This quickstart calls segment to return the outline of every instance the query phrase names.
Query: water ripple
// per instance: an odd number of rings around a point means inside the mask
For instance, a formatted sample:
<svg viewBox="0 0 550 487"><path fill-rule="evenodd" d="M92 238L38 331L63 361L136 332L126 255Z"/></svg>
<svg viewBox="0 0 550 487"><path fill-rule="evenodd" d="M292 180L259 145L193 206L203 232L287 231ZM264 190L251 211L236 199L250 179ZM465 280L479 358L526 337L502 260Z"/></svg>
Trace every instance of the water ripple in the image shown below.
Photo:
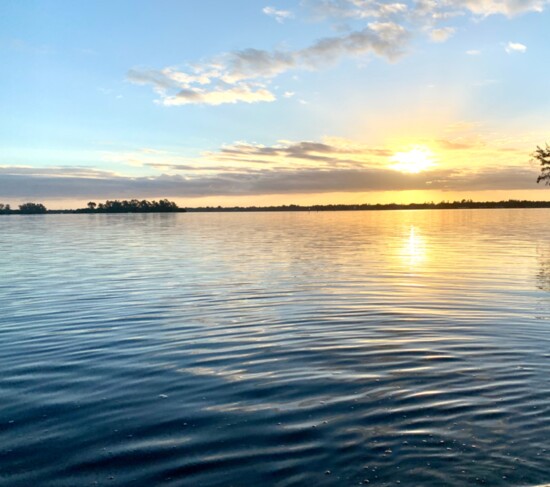
<svg viewBox="0 0 550 487"><path fill-rule="evenodd" d="M293 214L78 215L0 219L0 370L0 486L140 485L197 486L300 485L537 486L550 482L550 237L548 210L460 211Z"/></svg>

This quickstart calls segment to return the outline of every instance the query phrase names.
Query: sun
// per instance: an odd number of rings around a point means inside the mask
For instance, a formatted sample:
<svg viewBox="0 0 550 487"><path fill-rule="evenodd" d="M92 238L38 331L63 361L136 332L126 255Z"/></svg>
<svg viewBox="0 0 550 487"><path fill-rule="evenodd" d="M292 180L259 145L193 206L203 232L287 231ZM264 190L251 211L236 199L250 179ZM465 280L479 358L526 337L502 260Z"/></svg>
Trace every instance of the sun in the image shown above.
<svg viewBox="0 0 550 487"><path fill-rule="evenodd" d="M398 171L409 173L418 173L429 169L434 163L434 154L430 149L424 146L416 146L405 152L396 152L389 160L395 163L391 167L391 168Z"/></svg>

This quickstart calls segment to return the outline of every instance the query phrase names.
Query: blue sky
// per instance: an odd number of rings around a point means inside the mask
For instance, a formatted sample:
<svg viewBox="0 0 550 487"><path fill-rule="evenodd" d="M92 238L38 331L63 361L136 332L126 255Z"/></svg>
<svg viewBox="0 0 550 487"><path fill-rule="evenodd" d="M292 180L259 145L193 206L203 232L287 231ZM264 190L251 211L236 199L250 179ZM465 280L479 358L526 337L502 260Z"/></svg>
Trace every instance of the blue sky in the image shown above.
<svg viewBox="0 0 550 487"><path fill-rule="evenodd" d="M41 200L56 208L93 199L169 197L185 205L413 201L461 198L490 199L505 197L547 198L545 191L534 183L538 168L528 161L532 148L550 139L550 69L547 62L547 48L550 44L550 4L543 0L409 0L378 2L370 0L236 1L62 1L5 1L0 4L0 58L4 74L0 79L0 201Z"/></svg>

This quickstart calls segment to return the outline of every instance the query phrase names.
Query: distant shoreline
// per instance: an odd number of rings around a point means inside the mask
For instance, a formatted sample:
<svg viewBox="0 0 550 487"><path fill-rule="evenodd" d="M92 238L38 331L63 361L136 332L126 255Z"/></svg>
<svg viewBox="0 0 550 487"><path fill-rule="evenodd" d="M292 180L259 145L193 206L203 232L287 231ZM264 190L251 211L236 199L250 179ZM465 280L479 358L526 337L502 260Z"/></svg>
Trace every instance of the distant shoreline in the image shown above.
<svg viewBox="0 0 550 487"><path fill-rule="evenodd" d="M149 209L145 211L137 209L114 211L105 211L97 209L92 210L86 209L71 209L49 210L38 213L25 213L15 210L5 213L0 212L0 216L39 214L45 215L50 214L131 214L154 213L215 213L248 212L315 212L338 211L388 211L403 210L480 209L533 209L550 208L550 201L513 200L493 202L477 202L468 200L433 203L389 204L356 204L340 205L336 204L303 206L303 205L260 206L238 207L216 207L172 208L168 211L157 211Z"/></svg>
<svg viewBox="0 0 550 487"><path fill-rule="evenodd" d="M327 205L313 205L309 206L295 205L252 207L208 207L186 208L187 212L194 213L225 212L309 212L314 211L318 212L325 211L384 211L407 210L427 210L450 209L501 209L550 208L550 201L541 201L513 200L494 202L476 202L467 200L463 201L432 203L391 204L359 204L339 205L335 204Z"/></svg>

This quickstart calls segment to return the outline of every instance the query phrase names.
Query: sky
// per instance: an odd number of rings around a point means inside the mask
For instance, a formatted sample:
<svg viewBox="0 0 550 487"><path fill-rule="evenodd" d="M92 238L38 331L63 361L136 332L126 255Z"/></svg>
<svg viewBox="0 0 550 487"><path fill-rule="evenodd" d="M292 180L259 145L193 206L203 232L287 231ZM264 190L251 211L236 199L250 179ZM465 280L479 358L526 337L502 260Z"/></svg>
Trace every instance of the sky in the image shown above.
<svg viewBox="0 0 550 487"><path fill-rule="evenodd" d="M0 4L0 202L15 204L27 201L43 202L50 208L75 207L92 200L169 198L184 206L418 202L450 200L550 199L550 188L535 184L539 168L529 157L534 149L550 140L550 70L547 57L550 44L550 0L128 0L3 0Z"/></svg>

